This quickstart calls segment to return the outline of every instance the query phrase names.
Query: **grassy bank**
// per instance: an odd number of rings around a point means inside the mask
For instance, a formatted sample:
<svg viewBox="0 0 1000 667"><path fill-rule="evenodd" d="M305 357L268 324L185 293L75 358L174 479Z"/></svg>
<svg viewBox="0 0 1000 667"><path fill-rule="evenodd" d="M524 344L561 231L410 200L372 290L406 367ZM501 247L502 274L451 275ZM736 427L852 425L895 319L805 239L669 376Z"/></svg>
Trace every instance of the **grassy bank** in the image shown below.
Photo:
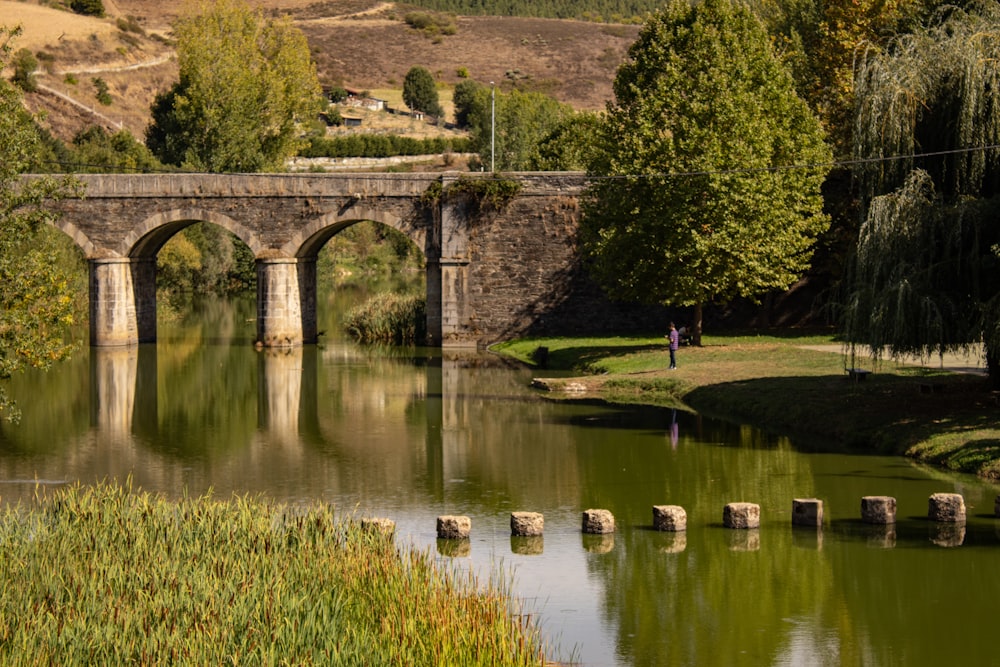
<svg viewBox="0 0 1000 667"><path fill-rule="evenodd" d="M299 509L245 498L219 502L206 497L172 502L116 485L64 489L32 508L7 508L0 519L0 581L0 665L94 664L417 665L541 665L543 661L536 627L521 624L503 582L480 586L471 576L442 571L427 553L398 549L385 533L364 528L349 519L336 518L328 506Z"/></svg>
<svg viewBox="0 0 1000 667"><path fill-rule="evenodd" d="M704 414L753 424L767 430L825 444L910 456L932 464L1000 480L1000 412L996 395L989 390L984 376L884 362L875 368L868 359L847 359L831 335L789 335L708 336L701 347L683 347L678 353L678 370L668 372L668 355L663 338L568 338L524 339L494 346L494 351L537 366L536 384L558 398L599 397L610 402L688 407ZM844 368L859 366L875 371L862 382L851 381ZM539 347L547 348L547 355L538 354ZM545 355L544 368L537 362Z"/></svg>

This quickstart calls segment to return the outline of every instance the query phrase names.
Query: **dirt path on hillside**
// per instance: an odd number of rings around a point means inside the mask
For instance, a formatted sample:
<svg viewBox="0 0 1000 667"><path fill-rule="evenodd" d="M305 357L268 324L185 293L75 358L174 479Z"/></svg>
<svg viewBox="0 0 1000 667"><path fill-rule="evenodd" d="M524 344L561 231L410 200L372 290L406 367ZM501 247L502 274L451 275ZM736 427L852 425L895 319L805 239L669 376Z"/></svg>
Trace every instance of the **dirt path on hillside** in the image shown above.
<svg viewBox="0 0 1000 667"><path fill-rule="evenodd" d="M116 131L122 129L122 123L115 121L101 113L92 107L77 100L72 97L50 87L41 84L37 84L38 90L47 94L55 96L65 101L80 110L90 115L106 128L112 131Z"/></svg>
<svg viewBox="0 0 1000 667"><path fill-rule="evenodd" d="M382 2L375 6L364 10L352 13L334 16L295 20L295 23L326 24L339 22L347 20L357 20L361 17L376 15L391 9L394 7L394 3L388 2ZM382 19L364 20L365 23L374 24L398 23L398 20Z"/></svg>
<svg viewBox="0 0 1000 667"><path fill-rule="evenodd" d="M110 65L88 64L74 65L73 67L57 71L56 74L63 75L68 73L77 74L87 74L131 71L145 68L154 67L169 62L174 56L171 54L166 54L156 58L136 63L125 65Z"/></svg>

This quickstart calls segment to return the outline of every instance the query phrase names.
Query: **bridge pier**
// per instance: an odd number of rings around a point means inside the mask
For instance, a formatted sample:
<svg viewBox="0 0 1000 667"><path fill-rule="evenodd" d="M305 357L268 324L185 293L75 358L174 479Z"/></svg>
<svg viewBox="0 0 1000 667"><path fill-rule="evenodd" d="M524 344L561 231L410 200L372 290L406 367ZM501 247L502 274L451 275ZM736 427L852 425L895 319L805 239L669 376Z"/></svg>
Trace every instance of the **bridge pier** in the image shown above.
<svg viewBox="0 0 1000 667"><path fill-rule="evenodd" d="M257 344L267 347L290 347L317 342L318 334L316 312L316 258L270 258L257 260Z"/></svg>
<svg viewBox="0 0 1000 667"><path fill-rule="evenodd" d="M467 324L469 255L468 242L468 218L467 203L460 200L446 200L441 202L438 216L440 223L431 240L437 247L437 258L429 253L426 272L427 302L427 327L430 344L445 347L468 347L476 344L465 335L464 328ZM442 180L444 189L457 179L445 176Z"/></svg>
<svg viewBox="0 0 1000 667"><path fill-rule="evenodd" d="M155 283L156 269L155 258L138 258L118 257L114 258L91 259L89 263L90 303L90 344L96 347L129 346L156 341L156 290Z"/></svg>

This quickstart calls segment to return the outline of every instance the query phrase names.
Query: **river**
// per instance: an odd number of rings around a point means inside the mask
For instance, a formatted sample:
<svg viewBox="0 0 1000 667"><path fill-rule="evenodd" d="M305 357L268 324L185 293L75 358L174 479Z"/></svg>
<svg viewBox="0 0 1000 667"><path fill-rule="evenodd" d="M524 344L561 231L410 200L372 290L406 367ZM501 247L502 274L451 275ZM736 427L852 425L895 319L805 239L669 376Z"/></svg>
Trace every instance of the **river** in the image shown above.
<svg viewBox="0 0 1000 667"><path fill-rule="evenodd" d="M627 665L890 665L988 664L995 661L993 612L1000 595L1000 520L993 517L997 486L897 458L831 451L681 411L551 403L528 387L532 373L488 353L361 348L336 335L336 303L327 304L324 343L295 350L255 351L252 300L208 301L174 321L160 322L159 343L130 350L82 350L73 360L46 373L17 376L10 387L24 414L20 423L0 425L0 496L5 503L30 503L38 491L73 482L113 479L168 496L260 494L290 503L329 502L348 515L393 518L399 542L432 551L444 566L505 573L529 616L540 623L554 658L595 667ZM951 530L926 520L928 496L936 492L963 493L970 517L964 528ZM860 498L870 494L896 497L899 522L889 529L860 523ZM758 531L729 530L722 525L723 507L738 500L760 504L762 524ZM446 513L471 517L472 537L464 546L436 540L436 517ZM823 499L827 519L820 530L791 527L792 499ZM667 504L685 507L689 529L677 534L652 530L652 506ZM581 534L581 512L592 507L613 512L618 530L607 537ZM541 512L546 526L542 539L510 537L512 511Z"/></svg>

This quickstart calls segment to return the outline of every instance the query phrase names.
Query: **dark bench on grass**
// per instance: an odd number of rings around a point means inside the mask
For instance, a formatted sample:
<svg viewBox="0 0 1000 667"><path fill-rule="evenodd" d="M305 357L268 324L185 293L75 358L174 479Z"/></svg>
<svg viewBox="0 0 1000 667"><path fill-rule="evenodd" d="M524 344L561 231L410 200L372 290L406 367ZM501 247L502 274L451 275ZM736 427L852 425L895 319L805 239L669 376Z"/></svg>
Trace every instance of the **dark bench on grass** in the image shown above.
<svg viewBox="0 0 1000 667"><path fill-rule="evenodd" d="M850 379L856 382L864 381L871 372L870 370L858 368L847 368L846 371Z"/></svg>

